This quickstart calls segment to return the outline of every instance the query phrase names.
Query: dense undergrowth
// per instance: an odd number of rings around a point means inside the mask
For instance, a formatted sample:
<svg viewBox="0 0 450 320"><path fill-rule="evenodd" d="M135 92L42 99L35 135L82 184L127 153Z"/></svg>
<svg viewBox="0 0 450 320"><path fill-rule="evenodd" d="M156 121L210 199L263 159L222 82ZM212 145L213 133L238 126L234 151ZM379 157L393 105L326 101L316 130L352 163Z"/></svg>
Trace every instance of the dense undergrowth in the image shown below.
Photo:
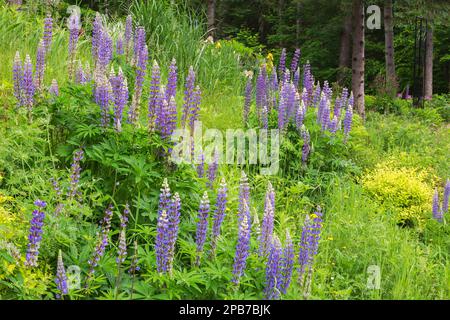
<svg viewBox="0 0 450 320"><path fill-rule="evenodd" d="M140 126L123 125L121 132L112 127L100 127L100 109L92 97L93 83L76 84L67 77L67 50L69 34L63 21L56 17L65 7L56 12L53 42L46 60L45 82L47 87L54 78L59 83L59 96L45 92L36 96L31 123L26 108L17 108L13 92L13 62L16 50L34 57L43 31L43 17L2 6L0 10L1 75L0 150L0 299L55 299L62 290L55 282L59 251L65 266L79 266L81 287L69 290L64 299L267 299L269 255L261 257L258 224L263 227L266 208L265 195L269 181L275 190L274 231L284 248L289 248L288 230L292 239L295 258L291 283L281 299L449 299L450 295L450 232L448 211L441 222L432 217L432 199L436 188L441 200L449 171L449 96L437 96L422 109L414 109L408 100L366 97L369 110L365 124L355 113L349 135L323 130L312 106L307 110L303 123L310 137L310 151L306 161L302 160L305 141L302 130L290 122L285 129L280 150L280 169L276 175L262 175L255 165L220 165L211 189L207 177L199 177L195 167L186 164L177 166L167 161L166 152L172 145L157 132L148 132L143 119ZM158 60L164 83L168 77L167 68L175 56L180 73L176 98L178 113L182 113L184 80L192 64L203 92L199 117L205 126L218 129L260 127L257 105L252 102L248 121L243 121L245 70L254 70L254 83L263 58L234 41L207 42L202 31L184 12L173 12L151 1L149 6L140 3L132 8L135 24L146 27L150 60ZM178 193L182 205L172 273L158 272L156 243L160 219L160 189L166 177L172 194ZM218 204L216 200L222 178L226 181L228 192L224 219L215 254L210 255L211 238L209 230L198 266L198 209L205 191L211 203L211 217ZM243 171L247 173L250 185L249 215L252 221L249 255L238 285L233 282L236 247L241 240L240 197ZM317 254L311 263L309 286L298 280L302 266L298 258L307 217L317 220L319 212L324 214ZM26 266L30 226L35 199L46 201L44 224L37 267ZM105 211L111 203L113 208L108 245L89 279L91 265ZM85 33L78 42L77 59L91 63L90 30L95 14L83 11ZM132 93L135 70L123 56L114 55L111 64L122 68ZM126 231L127 259L117 264L124 213L127 203L130 209ZM77 191L72 197L74 153L81 148L83 154ZM381 274L380 289L368 288L368 266L379 266ZM114 39L123 31L124 20L106 23ZM268 129L280 126L278 114L275 109L268 115ZM151 78L146 75L142 104L146 107ZM335 90L333 101L338 97L340 90Z"/></svg>

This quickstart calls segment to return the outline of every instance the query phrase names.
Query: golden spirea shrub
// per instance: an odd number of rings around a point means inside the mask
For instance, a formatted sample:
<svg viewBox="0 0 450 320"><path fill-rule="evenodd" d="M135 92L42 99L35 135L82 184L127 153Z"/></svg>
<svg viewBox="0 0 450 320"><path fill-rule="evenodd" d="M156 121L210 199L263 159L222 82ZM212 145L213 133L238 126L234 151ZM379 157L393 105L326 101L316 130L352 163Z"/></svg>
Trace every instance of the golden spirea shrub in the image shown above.
<svg viewBox="0 0 450 320"><path fill-rule="evenodd" d="M422 223L430 214L431 202L433 191L432 185L428 182L430 174L422 170L416 168L406 167L399 167L390 161L386 161L377 165L374 170L366 174L362 180L364 189L378 202L379 202L386 211L392 211L397 222L404 225L421 227Z"/></svg>

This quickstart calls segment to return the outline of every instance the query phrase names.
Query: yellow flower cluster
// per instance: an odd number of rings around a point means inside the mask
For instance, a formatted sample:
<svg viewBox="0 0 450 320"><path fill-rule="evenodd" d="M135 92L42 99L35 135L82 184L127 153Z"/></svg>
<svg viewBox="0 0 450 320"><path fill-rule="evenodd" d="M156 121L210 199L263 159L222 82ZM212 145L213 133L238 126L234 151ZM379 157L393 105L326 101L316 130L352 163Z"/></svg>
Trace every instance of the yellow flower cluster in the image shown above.
<svg viewBox="0 0 450 320"><path fill-rule="evenodd" d="M376 200L381 203L386 210L391 210L396 213L396 222L412 224L420 227L424 219L430 215L431 202L433 191L432 186L427 183L429 173L421 171L416 168L396 167L390 160L377 165L375 169L364 176L362 181L364 189Z"/></svg>

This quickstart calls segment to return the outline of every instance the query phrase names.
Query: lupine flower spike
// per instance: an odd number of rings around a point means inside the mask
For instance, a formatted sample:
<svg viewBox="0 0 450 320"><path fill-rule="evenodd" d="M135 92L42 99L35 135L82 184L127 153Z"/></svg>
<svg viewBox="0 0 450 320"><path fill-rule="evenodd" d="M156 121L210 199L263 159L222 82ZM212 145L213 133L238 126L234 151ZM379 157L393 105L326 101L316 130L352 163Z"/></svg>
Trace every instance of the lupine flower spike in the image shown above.
<svg viewBox="0 0 450 320"><path fill-rule="evenodd" d="M294 261L294 249L292 240L290 234L288 230L286 230L286 235L285 244L283 249L282 264L281 262L282 274L281 280L279 283L279 288L282 294L286 294L288 288L289 288L293 271Z"/></svg>
<svg viewBox="0 0 450 320"><path fill-rule="evenodd" d="M211 188L212 188L216 177L218 166L219 158L219 154L217 148L213 150L214 151L212 159L208 166L208 170L207 174L208 178L207 186Z"/></svg>
<svg viewBox="0 0 450 320"><path fill-rule="evenodd" d="M97 243L95 247L94 252L90 260L87 261L90 267L88 273L86 283L86 288L88 287L93 277L95 272L95 268L98 264L101 258L104 254L106 248L109 243L109 234L111 227L111 221L113 213L113 206L114 205L110 204L105 211L104 219L103 217L102 222L102 227L100 232L98 235Z"/></svg>
<svg viewBox="0 0 450 320"><path fill-rule="evenodd" d="M58 292L58 293L55 297L62 300L63 296L68 294L68 288L67 281L68 281L65 270L63 261L62 256L61 250L60 249L58 253L57 266L57 271L56 275L55 282Z"/></svg>
<svg viewBox="0 0 450 320"><path fill-rule="evenodd" d="M438 190L436 189L433 197L432 206L432 210L433 218L440 222L442 222L443 216L443 212L440 207L439 200Z"/></svg>
<svg viewBox="0 0 450 320"><path fill-rule="evenodd" d="M200 261L204 246L206 238L208 226L208 217L210 208L209 203L208 195L206 191L205 191L199 207L198 216L197 228L196 237L197 252L195 265L198 266L200 265Z"/></svg>
<svg viewBox="0 0 450 320"><path fill-rule="evenodd" d="M49 50L52 42L52 34L53 24L53 20L50 14L47 14L46 18L44 20L44 30L43 41L46 54Z"/></svg>
<svg viewBox="0 0 450 320"><path fill-rule="evenodd" d="M238 285L243 274L245 270L249 253L250 245L250 232L251 228L249 224L249 220L250 212L249 208L245 200L244 200L242 204L243 208L243 215L242 219L239 223L238 241L237 243L233 267L233 272L232 284Z"/></svg>
<svg viewBox="0 0 450 320"><path fill-rule="evenodd" d="M442 213L444 214L448 212L449 206L450 187L450 180L448 179L447 178L446 184L444 188L444 192L442 206Z"/></svg>
<svg viewBox="0 0 450 320"><path fill-rule="evenodd" d="M14 96L15 96L17 100L17 104L19 107L24 105L24 94L22 90L23 66L19 51L16 51L16 52L13 65L13 76Z"/></svg>
<svg viewBox="0 0 450 320"><path fill-rule="evenodd" d="M227 186L226 182L224 178L222 178L218 192L216 204L216 208L214 212L213 221L212 233L211 246L211 257L215 256L215 252L217 244L218 237L220 236L221 230L221 226L225 215L227 200Z"/></svg>
<svg viewBox="0 0 450 320"><path fill-rule="evenodd" d="M278 285L281 281L282 273L281 275L282 268L281 264L282 260L282 250L281 246L280 241L277 236L274 236L273 240L271 241L269 249L269 253L266 270L266 282L264 291L266 299L270 300L279 298L280 292L278 289Z"/></svg>
<svg viewBox="0 0 450 320"><path fill-rule="evenodd" d="M68 197L72 199L79 195L78 187L80 176L81 170L80 161L83 159L84 155L84 151L81 149L79 149L74 153L73 160L71 167L71 171L70 182L68 193Z"/></svg>
<svg viewBox="0 0 450 320"><path fill-rule="evenodd" d="M39 251L42 238L43 229L45 214L42 209L46 207L46 202L38 199L33 203L37 207L32 214L33 216L30 222L30 226L28 239L28 243L26 257L25 266L36 267L38 259Z"/></svg>
<svg viewBox="0 0 450 320"><path fill-rule="evenodd" d="M175 246L178 236L179 226L180 222L181 208L181 200L179 194L175 193L170 203L169 208L168 221L167 244L167 271L172 274L173 267L173 263L175 252Z"/></svg>
<svg viewBox="0 0 450 320"><path fill-rule="evenodd" d="M269 182L265 198L264 213L262 224L261 232L259 249L259 253L261 256L267 254L269 249L272 242L272 238L274 225L274 205L275 195L274 190L270 182Z"/></svg>
<svg viewBox="0 0 450 320"><path fill-rule="evenodd" d="M38 46L37 53L36 61L35 76L35 83L36 89L40 92L42 92L44 85L45 62L45 45L43 41L41 41Z"/></svg>

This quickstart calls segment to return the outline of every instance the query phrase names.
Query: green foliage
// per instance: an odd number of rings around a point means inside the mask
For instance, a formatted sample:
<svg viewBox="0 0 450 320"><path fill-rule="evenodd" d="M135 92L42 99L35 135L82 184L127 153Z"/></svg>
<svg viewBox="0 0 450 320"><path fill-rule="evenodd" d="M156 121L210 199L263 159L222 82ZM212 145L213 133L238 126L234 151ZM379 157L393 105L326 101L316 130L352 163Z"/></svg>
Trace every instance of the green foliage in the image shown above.
<svg viewBox="0 0 450 320"><path fill-rule="evenodd" d="M387 212L391 211L397 223L408 226L417 226L422 227L423 221L425 217L430 216L431 205L431 201L433 190L430 185L426 183L426 175L413 168L396 168L392 162L384 162L377 165L375 169L364 176L362 182L365 189L376 200L381 203Z"/></svg>

